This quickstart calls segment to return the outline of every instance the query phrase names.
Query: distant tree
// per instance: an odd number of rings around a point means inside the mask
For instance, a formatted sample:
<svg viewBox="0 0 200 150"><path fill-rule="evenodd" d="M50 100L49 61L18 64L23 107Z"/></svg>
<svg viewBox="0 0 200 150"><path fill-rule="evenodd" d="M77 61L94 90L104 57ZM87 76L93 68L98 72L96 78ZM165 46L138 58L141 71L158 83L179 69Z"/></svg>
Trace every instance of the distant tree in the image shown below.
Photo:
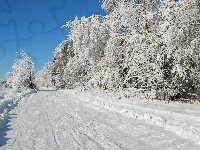
<svg viewBox="0 0 200 150"><path fill-rule="evenodd" d="M13 66L12 67L13 70L11 74L12 74L10 78L7 79L7 85L13 88L33 88L35 87L34 82L33 73L35 68L33 63L30 58L22 49L19 54L21 58L16 60Z"/></svg>
<svg viewBox="0 0 200 150"><path fill-rule="evenodd" d="M51 62L47 62L49 63L46 63L42 70L38 71L35 75L35 82L38 88L45 87L51 87L55 86L54 83L55 82L53 76L52 77L53 72L52 74L53 67L53 63Z"/></svg>

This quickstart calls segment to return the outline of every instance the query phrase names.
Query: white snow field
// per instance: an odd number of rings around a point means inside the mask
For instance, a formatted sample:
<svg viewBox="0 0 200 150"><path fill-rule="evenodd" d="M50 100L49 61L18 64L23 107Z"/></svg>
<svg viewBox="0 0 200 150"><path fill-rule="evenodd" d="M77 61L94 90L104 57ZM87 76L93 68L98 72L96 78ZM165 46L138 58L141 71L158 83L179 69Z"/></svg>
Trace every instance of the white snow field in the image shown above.
<svg viewBox="0 0 200 150"><path fill-rule="evenodd" d="M7 109L7 116L5 120L1 125L0 129L0 149L5 150L60 150L89 149L94 150L98 149L115 150L125 149L132 150L191 150L196 150L200 149L200 104L191 104L173 103L167 104L164 102L132 98L128 99L119 99L117 93L104 93L100 91L58 90L43 90L36 92L23 92L8 90L0 90L1 97L0 101L10 101L14 104L12 108L7 105L2 105L0 110L1 114L3 110Z"/></svg>

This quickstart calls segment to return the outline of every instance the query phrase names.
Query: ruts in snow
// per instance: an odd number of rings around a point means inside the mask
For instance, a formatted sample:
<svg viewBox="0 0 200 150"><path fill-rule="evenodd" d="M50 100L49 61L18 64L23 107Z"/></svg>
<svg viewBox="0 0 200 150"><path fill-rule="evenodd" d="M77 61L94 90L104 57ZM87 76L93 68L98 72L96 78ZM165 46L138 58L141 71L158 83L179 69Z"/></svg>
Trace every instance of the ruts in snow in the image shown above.
<svg viewBox="0 0 200 150"><path fill-rule="evenodd" d="M9 115L15 115L16 117L12 118L9 123L10 129L7 133L6 138L8 139L5 144L0 149L16 149L14 150L41 149L49 150L58 149L68 150L79 149L90 149L94 150L99 149L111 149L115 150L122 149L138 150L145 149L177 149L184 150L193 149L198 149L200 145L198 143L199 139L199 122L200 118L198 115L199 111L186 109L185 113L178 111L180 110L178 105L173 107L167 108L171 105L164 104L160 102L155 103L143 100L136 100L133 102L130 100L118 100L111 96L102 93L88 92L84 92L73 90L46 90L33 93L28 96L22 98L14 109L10 111Z"/></svg>

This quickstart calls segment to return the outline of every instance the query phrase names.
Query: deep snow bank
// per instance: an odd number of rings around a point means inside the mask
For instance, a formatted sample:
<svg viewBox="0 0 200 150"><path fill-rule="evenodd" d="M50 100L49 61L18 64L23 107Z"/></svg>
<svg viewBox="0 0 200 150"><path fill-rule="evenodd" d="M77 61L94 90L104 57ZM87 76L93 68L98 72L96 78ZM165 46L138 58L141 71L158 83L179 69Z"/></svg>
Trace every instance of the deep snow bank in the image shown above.
<svg viewBox="0 0 200 150"><path fill-rule="evenodd" d="M19 100L28 95L37 91L33 90L24 90L16 89L2 88L4 89L0 89L0 129L1 127L4 123L8 116L9 111L16 106L19 101Z"/></svg>

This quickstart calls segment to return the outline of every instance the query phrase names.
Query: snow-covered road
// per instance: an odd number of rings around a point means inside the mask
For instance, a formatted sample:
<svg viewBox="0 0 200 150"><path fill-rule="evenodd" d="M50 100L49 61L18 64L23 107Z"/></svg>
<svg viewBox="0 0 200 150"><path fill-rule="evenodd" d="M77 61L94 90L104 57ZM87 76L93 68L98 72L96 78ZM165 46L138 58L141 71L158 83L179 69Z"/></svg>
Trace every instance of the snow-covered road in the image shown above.
<svg viewBox="0 0 200 150"><path fill-rule="evenodd" d="M155 103L146 101L140 102L132 102L128 100L124 101L120 100L114 100L115 98L105 94L99 93L82 92L71 90L53 90L45 91L46 90L33 93L21 99L16 107L9 112L8 124L4 127L6 132L5 136L0 143L0 149L5 150L13 149L14 150L36 150L42 149L46 150L61 149L65 150L82 149L90 149L94 150L99 149L116 150L120 149L141 150L149 150L174 149L187 150L192 149L196 150L200 149L199 140L199 128L200 126L199 105L192 106L191 110L186 108L190 104L183 104L181 107L185 110L183 110L176 106L159 102Z"/></svg>

